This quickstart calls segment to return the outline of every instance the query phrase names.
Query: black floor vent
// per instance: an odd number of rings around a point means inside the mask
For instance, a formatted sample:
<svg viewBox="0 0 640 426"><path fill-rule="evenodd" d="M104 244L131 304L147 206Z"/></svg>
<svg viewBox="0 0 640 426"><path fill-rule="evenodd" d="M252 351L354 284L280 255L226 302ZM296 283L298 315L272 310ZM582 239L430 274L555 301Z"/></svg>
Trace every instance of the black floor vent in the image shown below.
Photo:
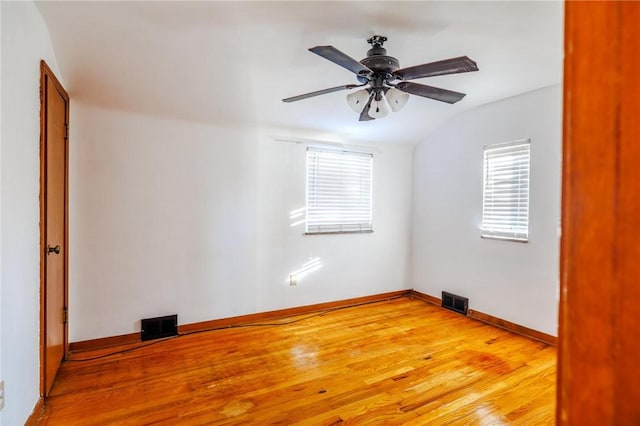
<svg viewBox="0 0 640 426"><path fill-rule="evenodd" d="M170 315L162 317L150 318L141 320L141 340L144 341L177 335L177 314L175 315Z"/></svg>
<svg viewBox="0 0 640 426"><path fill-rule="evenodd" d="M468 298L467 298L442 291L442 307L449 309L467 316L468 304Z"/></svg>

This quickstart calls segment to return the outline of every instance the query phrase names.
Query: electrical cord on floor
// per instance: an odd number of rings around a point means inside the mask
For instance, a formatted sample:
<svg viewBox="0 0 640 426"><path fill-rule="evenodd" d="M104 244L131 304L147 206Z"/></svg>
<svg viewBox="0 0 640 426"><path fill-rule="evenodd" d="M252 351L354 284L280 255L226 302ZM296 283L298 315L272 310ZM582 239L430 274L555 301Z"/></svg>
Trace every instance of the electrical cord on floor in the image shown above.
<svg viewBox="0 0 640 426"><path fill-rule="evenodd" d="M123 354L151 346L170 340L172 340L181 336L182 335L178 335L172 336L165 338L159 339L144 345L139 345L130 348L112 352L93 357L78 359L65 359L64 362L67 363L80 362L84 362L96 360L109 357L115 355L119 354Z"/></svg>
<svg viewBox="0 0 640 426"><path fill-rule="evenodd" d="M350 308L362 306L377 303L387 302L401 298L407 295L399 295L385 299L359 303L351 305L337 307L324 310L315 313L304 317L289 321L270 323L256 323L236 324L211 328L189 332L182 333L165 338L159 339L144 345L139 345L129 348L100 355L88 358L74 359L67 359L63 362L86 362L106 358L112 356L131 352L178 338L191 335L229 329L256 327L270 327L290 325L306 320L333 312Z"/></svg>

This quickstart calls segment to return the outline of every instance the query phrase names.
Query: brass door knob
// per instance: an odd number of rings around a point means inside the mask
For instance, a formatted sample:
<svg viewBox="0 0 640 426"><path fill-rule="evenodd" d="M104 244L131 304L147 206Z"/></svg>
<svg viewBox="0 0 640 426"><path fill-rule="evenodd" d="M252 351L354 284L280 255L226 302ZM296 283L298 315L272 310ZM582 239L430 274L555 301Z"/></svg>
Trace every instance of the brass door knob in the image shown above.
<svg viewBox="0 0 640 426"><path fill-rule="evenodd" d="M56 247L51 247L49 244L47 247L47 254L53 253L58 254L60 253L61 249L59 245L54 246Z"/></svg>

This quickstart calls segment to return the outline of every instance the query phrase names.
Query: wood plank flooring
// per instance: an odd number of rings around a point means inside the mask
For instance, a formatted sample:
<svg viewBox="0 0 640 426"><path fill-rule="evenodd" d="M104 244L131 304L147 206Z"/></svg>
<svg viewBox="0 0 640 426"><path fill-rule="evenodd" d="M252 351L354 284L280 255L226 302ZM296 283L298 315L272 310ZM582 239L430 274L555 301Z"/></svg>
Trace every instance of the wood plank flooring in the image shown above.
<svg viewBox="0 0 640 426"><path fill-rule="evenodd" d="M178 337L124 353L84 362L78 360L104 355L120 348L75 354L62 367L39 421L40 425L110 425L114 424L201 425L334 425L338 424L477 425L554 425L556 353L555 348L470 319L419 300L403 297L394 300L281 320L280 324L226 329Z"/></svg>

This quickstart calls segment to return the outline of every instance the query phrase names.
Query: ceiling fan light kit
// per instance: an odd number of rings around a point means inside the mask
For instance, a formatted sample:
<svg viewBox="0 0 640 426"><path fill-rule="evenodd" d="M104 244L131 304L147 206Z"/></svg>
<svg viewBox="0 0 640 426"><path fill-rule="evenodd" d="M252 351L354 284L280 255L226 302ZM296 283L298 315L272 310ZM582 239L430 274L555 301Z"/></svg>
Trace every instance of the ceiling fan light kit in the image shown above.
<svg viewBox="0 0 640 426"><path fill-rule="evenodd" d="M407 81L422 78L440 75L477 71L477 64L469 58L464 56L400 69L399 62L396 58L389 56L383 45L387 37L376 35L366 41L373 47L367 51L367 56L359 62L332 46L316 46L308 50L354 73L360 84L338 86L283 99L284 102L293 102L325 94L343 90L360 89L347 95L347 102L352 109L360 115L359 121L368 121L387 116L390 110L396 112L405 107L410 94L452 104L461 100L466 94Z"/></svg>
<svg viewBox="0 0 640 426"><path fill-rule="evenodd" d="M368 101L369 97L369 92L365 89L361 89L354 92L348 94L346 98L348 104L356 113L360 114L364 107Z"/></svg>
<svg viewBox="0 0 640 426"><path fill-rule="evenodd" d="M368 115L372 118L381 118L387 115L389 111L398 112L405 106L409 98L408 94L394 88L385 88L377 92L372 100L371 106ZM360 89L347 95L347 103L356 113L361 114L369 99L370 95L370 90L366 89Z"/></svg>
<svg viewBox="0 0 640 426"><path fill-rule="evenodd" d="M385 99L384 100L384 95L380 94L373 98L371 105L369 109L368 114L371 118L376 119L385 117L389 112L389 107Z"/></svg>
<svg viewBox="0 0 640 426"><path fill-rule="evenodd" d="M390 107L393 112L397 112L401 110L406 104L409 98L409 94L394 88L390 88L385 94L387 102L388 102Z"/></svg>

